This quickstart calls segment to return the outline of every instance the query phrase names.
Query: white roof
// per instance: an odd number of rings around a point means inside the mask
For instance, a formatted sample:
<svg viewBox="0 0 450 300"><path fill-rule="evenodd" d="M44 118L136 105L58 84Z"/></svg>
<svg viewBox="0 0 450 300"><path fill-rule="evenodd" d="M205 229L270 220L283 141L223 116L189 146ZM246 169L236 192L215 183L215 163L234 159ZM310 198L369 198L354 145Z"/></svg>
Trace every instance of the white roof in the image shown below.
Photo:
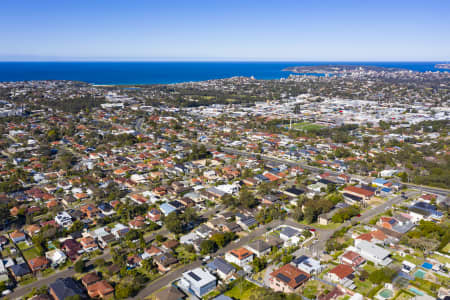
<svg viewBox="0 0 450 300"><path fill-rule="evenodd" d="M207 271L201 268L197 268L183 273L183 277L192 284L198 286L203 286L213 281L216 281L216 277Z"/></svg>

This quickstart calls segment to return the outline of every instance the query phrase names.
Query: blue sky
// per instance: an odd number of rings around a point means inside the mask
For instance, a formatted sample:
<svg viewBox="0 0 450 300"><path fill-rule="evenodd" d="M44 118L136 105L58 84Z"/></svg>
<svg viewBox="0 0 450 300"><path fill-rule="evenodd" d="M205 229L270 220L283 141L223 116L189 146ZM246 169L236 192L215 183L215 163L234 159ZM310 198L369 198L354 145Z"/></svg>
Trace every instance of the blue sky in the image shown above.
<svg viewBox="0 0 450 300"><path fill-rule="evenodd" d="M0 0L0 60L255 60L316 61L443 61L450 60L450 1L380 0L369 1L323 0L276 0L272 1L218 0L199 1L103 0L78 0L74 1L48 0Z"/></svg>

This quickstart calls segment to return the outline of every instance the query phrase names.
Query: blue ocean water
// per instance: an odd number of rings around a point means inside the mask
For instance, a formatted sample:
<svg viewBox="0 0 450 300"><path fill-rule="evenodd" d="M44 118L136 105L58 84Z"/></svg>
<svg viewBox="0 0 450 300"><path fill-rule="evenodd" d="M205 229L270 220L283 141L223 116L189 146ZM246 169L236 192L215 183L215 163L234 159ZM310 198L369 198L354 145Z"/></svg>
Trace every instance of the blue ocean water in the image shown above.
<svg viewBox="0 0 450 300"><path fill-rule="evenodd" d="M422 72L440 70L433 67L439 62L0 62L0 82L11 81L44 80L74 80L87 82L95 84L163 84L226 78L234 76L253 76L257 79L277 79L289 76L290 72L285 72L281 69L292 66L301 66L335 64L362 65L402 68Z"/></svg>

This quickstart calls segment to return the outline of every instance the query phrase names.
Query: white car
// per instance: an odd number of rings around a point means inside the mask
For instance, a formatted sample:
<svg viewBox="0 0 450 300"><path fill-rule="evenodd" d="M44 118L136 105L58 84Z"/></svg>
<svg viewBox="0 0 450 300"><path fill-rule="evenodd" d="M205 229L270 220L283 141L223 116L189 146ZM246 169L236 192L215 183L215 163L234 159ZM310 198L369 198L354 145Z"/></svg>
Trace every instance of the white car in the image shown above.
<svg viewBox="0 0 450 300"><path fill-rule="evenodd" d="M11 293L12 293L12 291L8 289L6 290L5 290L1 293L3 297L4 296L5 296Z"/></svg>

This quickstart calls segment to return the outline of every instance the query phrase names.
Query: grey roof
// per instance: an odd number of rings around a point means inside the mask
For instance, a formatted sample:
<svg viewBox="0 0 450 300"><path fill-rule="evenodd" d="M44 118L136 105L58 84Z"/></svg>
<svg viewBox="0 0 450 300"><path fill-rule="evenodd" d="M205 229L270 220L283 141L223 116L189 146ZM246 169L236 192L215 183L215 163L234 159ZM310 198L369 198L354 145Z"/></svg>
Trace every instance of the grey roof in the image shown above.
<svg viewBox="0 0 450 300"><path fill-rule="evenodd" d="M65 278L59 278L49 286L53 291L56 296L60 299L64 299L71 296L75 296L77 295L84 296L84 291L81 287L73 278L69 277Z"/></svg>
<svg viewBox="0 0 450 300"><path fill-rule="evenodd" d="M262 252L268 249L270 249L270 245L264 241L262 240L256 240L248 245L248 247L255 250L259 252Z"/></svg>
<svg viewBox="0 0 450 300"><path fill-rule="evenodd" d="M30 270L27 264L25 263L20 263L22 264L17 264L10 267L11 270L16 277L20 277L30 273Z"/></svg>
<svg viewBox="0 0 450 300"><path fill-rule="evenodd" d="M299 232L299 231L294 229L290 227L284 227L282 231L279 233L285 235L285 236L290 237L296 236Z"/></svg>
<svg viewBox="0 0 450 300"><path fill-rule="evenodd" d="M175 287L171 285L167 288L157 293L156 293L155 297L159 300L173 300L182 299L186 296L184 294Z"/></svg>
<svg viewBox="0 0 450 300"><path fill-rule="evenodd" d="M228 274L232 272L236 271L236 270L232 265L221 258L216 258L207 266L209 267L213 270L217 270L225 274Z"/></svg>
<svg viewBox="0 0 450 300"><path fill-rule="evenodd" d="M229 297L222 294L223 295L220 295L212 299L213 300L231 300L233 299Z"/></svg>

